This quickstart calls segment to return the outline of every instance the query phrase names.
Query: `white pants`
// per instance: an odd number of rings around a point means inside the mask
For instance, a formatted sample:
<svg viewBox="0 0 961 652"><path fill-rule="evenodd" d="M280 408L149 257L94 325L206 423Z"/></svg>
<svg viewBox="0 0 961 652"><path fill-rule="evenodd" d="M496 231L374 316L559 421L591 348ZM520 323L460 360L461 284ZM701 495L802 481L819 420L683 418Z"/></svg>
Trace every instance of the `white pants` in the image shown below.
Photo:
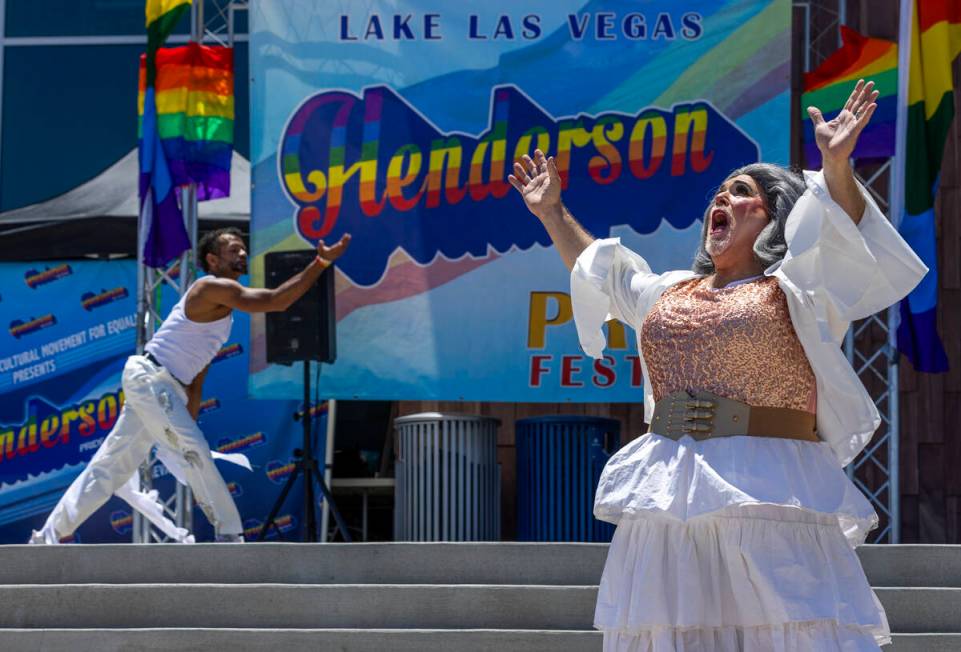
<svg viewBox="0 0 961 652"><path fill-rule="evenodd" d="M142 356L135 355L128 358L123 371L122 380L125 402L115 425L82 473L72 483L49 516L41 532L46 542L56 541L71 534L100 507L134 474L156 444L176 451L182 457L184 474L198 504L212 524L218 537L234 537L242 534L243 528L240 516L224 480L215 466L206 439L187 409L185 388L165 370Z"/></svg>

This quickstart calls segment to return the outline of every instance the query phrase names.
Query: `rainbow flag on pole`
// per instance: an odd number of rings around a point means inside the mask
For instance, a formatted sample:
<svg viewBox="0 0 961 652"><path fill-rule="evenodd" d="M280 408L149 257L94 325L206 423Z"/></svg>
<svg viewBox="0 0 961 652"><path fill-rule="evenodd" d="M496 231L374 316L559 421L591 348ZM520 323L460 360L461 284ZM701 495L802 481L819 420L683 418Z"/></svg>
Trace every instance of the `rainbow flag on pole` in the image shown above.
<svg viewBox="0 0 961 652"><path fill-rule="evenodd" d="M192 43L182 47L161 49L156 54L155 101L159 134L174 186L196 184L198 201L227 197L230 192L230 172L234 127L233 52L231 48ZM141 56L139 110L142 136L148 85L148 68L146 56Z"/></svg>
<svg viewBox="0 0 961 652"><path fill-rule="evenodd" d="M938 287L936 230L934 207L947 133L954 116L952 63L961 51L961 0L915 0L910 34L902 34L902 43L910 39L911 47L907 98L901 98L907 105L907 132L904 159L904 210L898 230L931 271L901 304L901 321L898 331L898 348L910 359L916 370L927 372L945 372L948 368L947 358L937 331L937 309Z"/></svg>
<svg viewBox="0 0 961 652"><path fill-rule="evenodd" d="M181 18L191 8L191 0L146 0L146 25L148 38L147 55L148 63L152 63L153 56L164 44L167 38L172 32ZM150 85L153 86L153 70L148 66Z"/></svg>
<svg viewBox="0 0 961 652"><path fill-rule="evenodd" d="M160 134L154 85L156 74L155 60L159 50L185 11L190 8L190 0L147 0L145 11L148 46L145 58L145 80L140 123L139 162L140 229L145 232L143 259L145 264L154 267L161 267L190 248L190 240L187 234Z"/></svg>
<svg viewBox="0 0 961 652"><path fill-rule="evenodd" d="M821 166L821 156L815 142L813 124L806 110L808 106L818 107L826 117L840 112L858 79L873 80L879 95L877 102L878 106L869 124L859 138L852 158L887 158L895 154L895 130L897 111L898 80L897 76L898 56L896 43L886 40L866 37L845 26L841 26L842 46L816 69L804 75L802 102L805 165L813 169Z"/></svg>

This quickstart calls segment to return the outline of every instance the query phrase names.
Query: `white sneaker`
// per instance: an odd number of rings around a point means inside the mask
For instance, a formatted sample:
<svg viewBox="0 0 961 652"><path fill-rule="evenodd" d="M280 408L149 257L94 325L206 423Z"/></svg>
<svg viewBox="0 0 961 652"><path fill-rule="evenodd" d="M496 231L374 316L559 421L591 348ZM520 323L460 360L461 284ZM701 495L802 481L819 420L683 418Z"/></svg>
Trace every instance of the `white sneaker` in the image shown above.
<svg viewBox="0 0 961 652"><path fill-rule="evenodd" d="M39 531L33 530L30 538L28 544L42 545L45 544L60 544L60 539L52 528L45 527Z"/></svg>
<svg viewBox="0 0 961 652"><path fill-rule="evenodd" d="M27 543L37 545L42 545L47 543L42 532L42 531L33 530L30 538Z"/></svg>
<svg viewBox="0 0 961 652"><path fill-rule="evenodd" d="M244 543L244 538L242 534L219 534L215 536L215 543Z"/></svg>

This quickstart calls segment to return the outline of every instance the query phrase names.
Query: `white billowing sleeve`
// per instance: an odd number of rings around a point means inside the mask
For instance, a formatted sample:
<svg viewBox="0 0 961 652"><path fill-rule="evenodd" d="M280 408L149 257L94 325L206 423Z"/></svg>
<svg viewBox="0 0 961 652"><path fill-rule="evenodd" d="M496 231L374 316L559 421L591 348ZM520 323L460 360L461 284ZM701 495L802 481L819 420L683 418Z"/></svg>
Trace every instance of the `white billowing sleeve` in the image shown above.
<svg viewBox="0 0 961 652"><path fill-rule="evenodd" d="M653 273L644 259L620 244L620 238L596 239L577 259L571 273L571 295L574 318L580 343L584 351L593 358L600 358L606 342L603 330L604 323L613 317L637 330L646 298L645 294L661 277Z"/></svg>
<svg viewBox="0 0 961 652"><path fill-rule="evenodd" d="M868 192L859 184L866 203L865 213L857 225L831 197L823 173L805 171L808 189L796 204L787 220L785 233L788 251L779 269L792 283L814 299L821 320L828 328L823 337L838 337L838 330L846 329L846 323L869 316L899 301L915 287L927 272L927 268L884 216Z"/></svg>

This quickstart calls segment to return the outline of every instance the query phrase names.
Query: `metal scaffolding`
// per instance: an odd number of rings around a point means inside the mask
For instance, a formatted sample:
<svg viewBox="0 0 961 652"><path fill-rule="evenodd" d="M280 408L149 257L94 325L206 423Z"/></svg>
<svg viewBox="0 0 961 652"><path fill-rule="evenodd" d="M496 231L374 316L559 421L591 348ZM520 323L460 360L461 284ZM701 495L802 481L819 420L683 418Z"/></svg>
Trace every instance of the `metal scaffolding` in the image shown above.
<svg viewBox="0 0 961 652"><path fill-rule="evenodd" d="M144 265L143 252L148 229L142 220L138 226L137 331L136 351L139 355L163 320L162 289L168 287L175 291L178 298L184 294L196 276L194 253L197 242L199 216L196 187L193 185L180 189L180 201L191 248L161 270ZM191 5L191 29L190 40L194 42L209 42L232 47L234 43L234 12L247 9L247 3L218 0L199 0ZM193 499L189 488L176 481L173 495L162 499L167 516L179 527L192 530ZM132 537L135 543L165 542L169 539L134 509ZM152 449L147 461L140 468L141 490L146 491L153 489L153 480L164 472ZM205 20L205 5L211 12Z"/></svg>
<svg viewBox="0 0 961 652"><path fill-rule="evenodd" d="M899 354L896 347L896 333L898 322L897 305L853 324L845 336L844 349L846 356L878 408L881 418L881 425L869 445L846 469L847 474L868 499L879 514L879 526L868 540L872 543L898 543L900 539L899 446L899 381L898 372ZM803 71L807 72L815 68L841 45L840 26L846 24L846 0L795 1L794 6L802 20ZM893 189L894 158L854 162L855 174L890 220L891 193Z"/></svg>

